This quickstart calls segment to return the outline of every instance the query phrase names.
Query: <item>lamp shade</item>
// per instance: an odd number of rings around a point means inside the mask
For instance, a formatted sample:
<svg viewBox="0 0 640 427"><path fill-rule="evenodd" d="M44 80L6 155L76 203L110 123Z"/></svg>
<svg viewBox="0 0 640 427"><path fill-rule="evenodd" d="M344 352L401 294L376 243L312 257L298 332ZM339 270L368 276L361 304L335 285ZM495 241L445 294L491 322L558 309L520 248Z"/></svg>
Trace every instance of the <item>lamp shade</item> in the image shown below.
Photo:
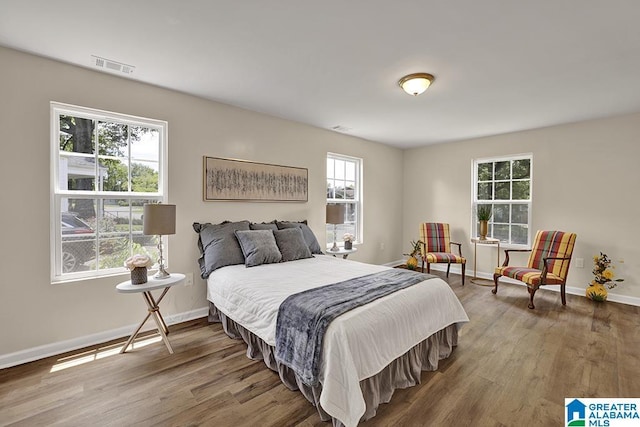
<svg viewBox="0 0 640 427"><path fill-rule="evenodd" d="M345 205L341 204L330 204L326 206L326 223L331 224L344 224L344 219L346 210Z"/></svg>
<svg viewBox="0 0 640 427"><path fill-rule="evenodd" d="M166 235L175 234L176 216L176 205L166 204L145 204L143 207L143 234L148 235Z"/></svg>

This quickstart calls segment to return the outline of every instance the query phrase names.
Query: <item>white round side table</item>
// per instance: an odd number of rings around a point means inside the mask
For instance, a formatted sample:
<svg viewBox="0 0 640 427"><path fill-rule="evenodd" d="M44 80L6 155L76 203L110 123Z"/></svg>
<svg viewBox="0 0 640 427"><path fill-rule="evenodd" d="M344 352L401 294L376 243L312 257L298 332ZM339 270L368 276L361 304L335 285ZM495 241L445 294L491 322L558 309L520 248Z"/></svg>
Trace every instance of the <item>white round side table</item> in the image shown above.
<svg viewBox="0 0 640 427"><path fill-rule="evenodd" d="M133 285L130 280L119 283L116 287L117 292L124 293L141 293L148 307L148 312L146 316L135 330L119 353L125 353L127 349L133 342L143 326L151 316L153 318L157 326L158 331L162 338L170 354L174 353L167 337L169 330L160 312L159 305L162 300L172 286L183 283L186 275L179 273L172 273L169 277L162 279L149 278L147 283ZM150 291L164 289L159 298L155 299Z"/></svg>

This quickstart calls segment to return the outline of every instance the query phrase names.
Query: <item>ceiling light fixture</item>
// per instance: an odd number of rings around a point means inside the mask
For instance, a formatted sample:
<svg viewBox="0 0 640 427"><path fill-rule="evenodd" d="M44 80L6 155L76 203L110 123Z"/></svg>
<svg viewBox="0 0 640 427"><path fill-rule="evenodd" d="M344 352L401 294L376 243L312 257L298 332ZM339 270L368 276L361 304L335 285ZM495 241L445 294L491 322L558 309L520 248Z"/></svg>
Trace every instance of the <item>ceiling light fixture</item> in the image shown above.
<svg viewBox="0 0 640 427"><path fill-rule="evenodd" d="M426 73L415 73L404 76L400 79L398 83L401 88L408 94L411 95L416 96L424 92L432 83L435 79L433 75Z"/></svg>

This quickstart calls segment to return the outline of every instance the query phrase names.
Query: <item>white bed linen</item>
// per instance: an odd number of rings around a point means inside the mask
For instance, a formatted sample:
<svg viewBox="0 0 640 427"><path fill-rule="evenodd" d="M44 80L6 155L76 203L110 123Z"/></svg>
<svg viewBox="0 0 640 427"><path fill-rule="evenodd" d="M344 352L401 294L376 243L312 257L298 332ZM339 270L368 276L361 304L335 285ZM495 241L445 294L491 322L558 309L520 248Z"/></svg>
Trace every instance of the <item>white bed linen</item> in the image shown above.
<svg viewBox="0 0 640 427"><path fill-rule="evenodd" d="M404 289L352 310L336 318L328 327L324 339L320 381L323 387L319 402L327 413L341 421L348 427L357 425L365 410L365 404L359 384L361 380L375 375L391 362L434 333L452 324L465 322L469 320L461 304L447 283L438 277ZM328 256L317 256L309 259L247 268L243 265L229 266L213 271L208 280L208 300L214 303L219 310L270 345L275 346L276 320L279 306L289 295L309 289L381 271L390 268L340 259Z"/></svg>

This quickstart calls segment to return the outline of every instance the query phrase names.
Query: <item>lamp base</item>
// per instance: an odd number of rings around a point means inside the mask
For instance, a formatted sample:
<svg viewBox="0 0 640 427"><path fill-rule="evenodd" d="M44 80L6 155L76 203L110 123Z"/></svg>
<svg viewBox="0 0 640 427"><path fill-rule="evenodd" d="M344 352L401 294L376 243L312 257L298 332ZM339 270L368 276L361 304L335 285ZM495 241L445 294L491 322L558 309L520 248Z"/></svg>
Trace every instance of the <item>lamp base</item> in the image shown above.
<svg viewBox="0 0 640 427"><path fill-rule="evenodd" d="M164 266L161 266L153 277L155 279L165 279L171 277L169 272L167 272L164 268Z"/></svg>
<svg viewBox="0 0 640 427"><path fill-rule="evenodd" d="M165 269L163 254L163 248L162 235L159 235L159 241L158 245L159 255L158 263L159 265L158 270L154 276L152 277L155 279L165 279L170 277L170 275Z"/></svg>
<svg viewBox="0 0 640 427"><path fill-rule="evenodd" d="M334 224L334 232L333 234L334 240L332 248L328 249L330 250L328 251L335 252L339 251L339 247L337 245L336 238L337 230L337 226L338 225Z"/></svg>

